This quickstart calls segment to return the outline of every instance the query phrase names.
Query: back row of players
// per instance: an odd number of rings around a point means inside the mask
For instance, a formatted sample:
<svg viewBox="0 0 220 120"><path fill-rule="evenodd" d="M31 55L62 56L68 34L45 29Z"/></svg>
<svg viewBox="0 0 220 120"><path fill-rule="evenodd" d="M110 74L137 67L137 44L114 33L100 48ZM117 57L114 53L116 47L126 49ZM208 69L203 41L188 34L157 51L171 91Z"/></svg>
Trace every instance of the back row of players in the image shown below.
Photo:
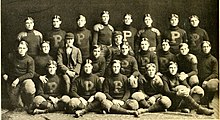
<svg viewBox="0 0 220 120"><path fill-rule="evenodd" d="M25 20L27 31L19 33L17 51L8 55L3 72L3 79L7 80L8 84L8 93L14 109L25 105L30 113L34 113L58 110L59 109L65 109L69 112L74 112L78 109L84 109L76 111L76 115L79 116L96 108L103 108L106 112L117 113L129 113L137 115L143 112L152 111L158 111L166 109L170 110L174 110L180 107L186 112L190 112L190 109L197 109L197 112L209 115L213 114L212 110L202 107L198 103L206 104L208 108L211 108L210 104L215 92L218 90L218 64L217 59L210 54L211 48L207 33L202 29L198 27L199 22L199 18L194 15L190 17L190 22L192 26L188 34L188 39L185 31L178 27L179 17L173 13L169 19L171 27L164 35L161 41L161 35L158 29L152 27L152 17L148 14L144 15L144 20L146 27L138 32L131 25L132 21L132 17L129 13L124 16L124 28L114 32L114 28L109 23L109 12L104 10L101 14L102 22L94 26L94 32L93 37L90 31L85 28L86 20L85 16L81 15L77 18L77 23L78 27L75 33L67 33L60 29L61 21L61 17L56 15L52 18L53 22L53 30L47 34L43 42L42 34L34 29L34 20L29 17ZM18 100L20 92L24 105ZM186 106L189 103L192 107ZM187 104L183 104L183 99ZM139 107L145 109L138 109Z"/></svg>

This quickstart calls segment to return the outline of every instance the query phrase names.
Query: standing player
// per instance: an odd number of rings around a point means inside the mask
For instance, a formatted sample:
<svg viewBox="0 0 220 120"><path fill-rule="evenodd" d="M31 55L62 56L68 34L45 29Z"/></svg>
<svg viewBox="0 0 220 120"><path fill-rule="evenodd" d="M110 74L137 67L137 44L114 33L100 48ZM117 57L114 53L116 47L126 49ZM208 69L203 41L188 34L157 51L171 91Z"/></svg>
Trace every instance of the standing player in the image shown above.
<svg viewBox="0 0 220 120"><path fill-rule="evenodd" d="M59 110L64 110L65 106L66 106L70 99L69 96L66 95L62 96L63 95L62 86L61 82L62 82L61 78L56 74L57 67L57 63L55 61L51 60L47 63L46 67L47 71L46 78L48 79L47 82L48 83L41 83L39 89L37 93L37 95L34 99L32 108L27 111L31 114L36 114L40 113L53 112Z"/></svg>
<svg viewBox="0 0 220 120"><path fill-rule="evenodd" d="M70 33L67 33L65 37L65 47L59 49L58 51L58 55L57 60L58 66L62 73L64 81L65 81L65 93L68 94L70 89L70 85L72 80L76 80L74 79L79 76L81 67L82 61L81 51L76 47L73 45L74 41L74 34Z"/></svg>
<svg viewBox="0 0 220 120"><path fill-rule="evenodd" d="M22 32L19 33L17 37L18 42L22 40L26 41L28 44L28 50L27 54L31 56L32 57L34 57L39 54L40 50L40 45L43 40L43 36L42 35L39 31L35 30L34 29L34 22L33 18L29 17L27 17L24 22L25 22L25 25L26 31Z"/></svg>
<svg viewBox="0 0 220 120"><path fill-rule="evenodd" d="M205 41L209 41L209 38L207 32L203 29L199 27L199 22L200 22L198 17L199 16L193 15L189 17L189 21L191 26L188 32L187 31L188 38L188 42L189 48L191 53L197 56L198 56L199 52L201 51L201 47L200 47L202 42Z"/></svg>
<svg viewBox="0 0 220 120"><path fill-rule="evenodd" d="M161 43L161 48L157 53L158 58L158 62L159 72L162 74L166 74L164 73L168 72L168 68L167 70L170 61L176 61L176 56L170 52L170 47L169 40L167 39L163 39Z"/></svg>
<svg viewBox="0 0 220 120"><path fill-rule="evenodd" d="M9 97L10 102L12 105L12 110L21 110L25 108L25 109L30 107L30 106L33 101L34 96L36 91L34 82L32 81L32 77L33 79L35 69L34 62L33 58L31 57L27 54L28 48L28 43L25 41L20 41L17 47L17 51L14 53L10 53L7 58L5 65L5 73L3 73L3 79L7 81L7 90Z"/></svg>
<svg viewBox="0 0 220 120"><path fill-rule="evenodd" d="M58 15L54 15L52 18L52 30L47 33L46 36L46 40L50 41L51 51L50 49L50 54L56 61L57 59L57 52L59 48L64 47L64 41L66 33L65 31L61 29L61 27L62 21L60 16Z"/></svg>
<svg viewBox="0 0 220 120"><path fill-rule="evenodd" d="M169 18L170 23L170 27L169 29L165 31L164 36L165 39L169 39L170 40L169 42L171 47L170 50L173 54L175 54L179 53L179 44L184 42L185 44L187 41L187 36L186 31L180 28L179 29L178 23L179 25L179 16L176 14L171 14L171 16Z"/></svg>
<svg viewBox="0 0 220 120"><path fill-rule="evenodd" d="M137 52L140 48L139 49L140 45L139 47L141 40L142 42L142 38L147 38L149 41L150 45L149 50L155 52L156 52L156 48L158 47L159 43L161 43L161 35L160 31L156 28L155 29L152 25L153 21L151 15L149 14L145 14L143 19L146 26L144 29L139 30L137 34L138 38L138 41L136 41L136 47L135 51Z"/></svg>
<svg viewBox="0 0 220 120"><path fill-rule="evenodd" d="M213 99L214 95L218 90L219 86L218 73L218 62L216 58L210 53L211 51L211 45L209 41L203 41L201 45L202 52L198 58L198 76L200 81L200 85L202 86L205 91L204 101L203 104L205 104L209 107L207 108L213 108L211 102Z"/></svg>
<svg viewBox="0 0 220 120"><path fill-rule="evenodd" d="M82 53L82 60L85 61L85 59L89 57L90 55L92 44L92 36L91 31L87 29L85 25L86 25L86 17L82 15L79 15L76 20L77 24L77 28L75 32L75 40L74 45L80 49Z"/></svg>
<svg viewBox="0 0 220 120"><path fill-rule="evenodd" d="M187 44L186 43L182 43L179 45L179 49L180 53L176 55L177 61L178 67L179 65L178 73L180 73L179 77L181 81L182 80L188 79L187 80L188 84L192 87L199 84L199 80L197 74L198 74L198 70L197 65L198 64L197 57L194 55L189 53L189 49Z"/></svg>

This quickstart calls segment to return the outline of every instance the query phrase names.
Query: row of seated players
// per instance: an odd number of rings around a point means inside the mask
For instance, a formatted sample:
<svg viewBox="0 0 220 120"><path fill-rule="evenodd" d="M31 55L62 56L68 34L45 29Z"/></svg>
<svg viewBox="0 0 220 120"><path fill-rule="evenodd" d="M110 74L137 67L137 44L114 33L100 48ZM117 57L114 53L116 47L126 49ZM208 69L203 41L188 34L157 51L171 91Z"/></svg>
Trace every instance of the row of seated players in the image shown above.
<svg viewBox="0 0 220 120"><path fill-rule="evenodd" d="M201 61L197 62L196 56L189 54L188 44L182 42L179 47L181 53L176 56L177 63L168 61L165 66L167 71L161 74L157 72L159 66L155 63L150 61L151 56L158 57L154 52L149 52L149 60L140 58L140 62L133 57L129 55L130 47L126 42L121 45L120 54L113 58L111 64L109 64L106 70L106 76L99 76L93 71L95 67L103 69L103 67L99 67L99 64L94 64L94 61L98 58L105 58L100 56L100 46L94 46L93 51L93 56L86 60L84 68L80 74L82 60L80 50L73 46L74 38L74 34L68 33L65 41L66 45L63 49L59 49L57 63L58 63L59 73L62 73L62 78L60 82L60 78L56 74L57 65L55 61L42 59L43 58L34 61L30 56L26 54L28 50L28 42L22 41L18 44L18 48L15 53L9 54L6 66L3 70L3 78L9 83L7 87L11 102L15 108L18 107L24 106L28 108L38 108L30 113L38 113L40 108L40 112L46 112L61 109L54 103L60 103L68 105L64 108L71 112L75 110L74 103L81 103L84 105L85 109L76 112L76 116L79 116L95 108L101 108L96 106L98 104L107 98L102 107L108 107L107 112L125 113L129 113L137 115L143 112L152 111L161 111L161 104L163 104L163 109L176 109L183 99L188 103L192 104L190 109L197 109L197 113L203 113L209 115L213 114L213 111L202 107L198 104L200 102L200 98L207 98L205 101L213 99L213 93L218 90L218 72L217 60L210 54L211 46L210 42L206 41L202 42L202 54ZM45 66L41 68L40 72L44 69L45 73L33 79L35 68L40 66L35 64L40 61L46 62ZM141 47L140 55L146 55L149 47L149 43L148 40L143 40L140 45ZM41 44L43 55L49 56L50 46L48 42L44 42ZM198 69L204 72L201 77L207 76L199 81L197 75L197 63L202 63ZM162 51L166 52L163 46L168 46L168 53L169 51L169 41L165 40L162 43ZM136 110L140 107L133 108L134 100L140 104L137 105L144 109ZM176 100L173 100L174 96L181 96L180 101ZM62 87L61 94L57 88L60 83ZM48 60L52 64L53 68L49 69ZM99 102L93 104L93 94L95 101L97 98ZM138 66L141 62L145 62L145 66ZM100 90L105 94L100 96ZM90 71L86 66L86 65L90 65ZM68 96L74 97L73 101ZM181 84L185 86L176 87ZM127 101L128 98L132 98L132 100ZM125 110L127 109L136 109L134 110ZM90 82L95 79L94 83ZM94 84L98 86L94 88ZM99 95L95 95L98 91ZM23 102L20 101L20 96ZM36 92L37 96L34 98ZM142 102L146 100L149 102ZM46 65L48 69L45 69ZM61 97L63 95L69 95L65 96ZM50 102L44 100L46 100L52 101ZM77 102L76 100L81 100Z"/></svg>

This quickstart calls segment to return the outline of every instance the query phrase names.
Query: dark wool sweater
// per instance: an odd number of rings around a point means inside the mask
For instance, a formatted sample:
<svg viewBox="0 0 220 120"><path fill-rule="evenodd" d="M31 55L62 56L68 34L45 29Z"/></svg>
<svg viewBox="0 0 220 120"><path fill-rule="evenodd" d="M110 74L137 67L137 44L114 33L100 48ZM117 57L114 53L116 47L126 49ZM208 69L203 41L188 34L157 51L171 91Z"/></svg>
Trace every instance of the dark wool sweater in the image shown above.
<svg viewBox="0 0 220 120"><path fill-rule="evenodd" d="M150 63L154 63L156 66L158 71L158 61L157 56L154 52L148 51L142 51L141 49L141 51L137 53L136 57L137 63L138 61L138 66L139 70L142 75L146 74L147 68L146 70L146 65Z"/></svg>
<svg viewBox="0 0 220 120"><path fill-rule="evenodd" d="M93 71L92 69L93 73L94 74L95 74L100 77L103 77L105 72L106 66L106 62L104 57L102 56L98 57L97 59L94 57L90 57L91 61L92 59Z"/></svg>
<svg viewBox="0 0 220 120"><path fill-rule="evenodd" d="M73 81L71 85L72 85L71 87L70 94L69 92L70 97L78 97L76 98L82 97L86 99L87 100L93 95L97 92L100 92L101 90L101 84L99 80L99 77L97 75L93 74L88 74L84 73L84 74L80 76Z"/></svg>
<svg viewBox="0 0 220 120"><path fill-rule="evenodd" d="M35 62L35 72L34 76L37 77L39 77L41 75L46 75L47 72L45 71L47 71L46 66L49 61L49 60L53 60L53 59L50 55L42 53L34 58Z"/></svg>
<svg viewBox="0 0 220 120"><path fill-rule="evenodd" d="M40 50L40 45L43 39L42 35L39 31L35 30L30 30L32 31L28 31L22 32L18 34L18 38L17 38L19 41L24 40L28 43L28 50L27 54L31 56L32 57L34 57L39 54Z"/></svg>
<svg viewBox="0 0 220 120"><path fill-rule="evenodd" d="M203 29L199 27L192 27L188 30L187 34L188 36L188 43L190 50L190 52L195 53L193 52L197 52L197 53L201 51L201 43L204 41L209 41L209 38L207 32Z"/></svg>
<svg viewBox="0 0 220 120"><path fill-rule="evenodd" d="M106 95L108 100L119 99L125 101L130 97L130 90L128 88L128 81L126 76L119 73L120 74L113 74L109 77L104 80L103 87L103 91Z"/></svg>
<svg viewBox="0 0 220 120"><path fill-rule="evenodd" d="M148 38L150 45L150 47L157 47L158 43L159 45L161 41L161 35L158 29L151 27L145 27L145 28L138 31L137 35L139 38L137 42L138 47L140 46L141 38ZM153 30L154 29L156 30Z"/></svg>
<svg viewBox="0 0 220 120"><path fill-rule="evenodd" d="M139 76L140 72L139 74L138 65L136 60L133 56L127 55L125 56L121 54L122 55L116 56L118 57L114 58L121 61L121 74L126 75L128 77L132 76L130 75Z"/></svg>
<svg viewBox="0 0 220 120"><path fill-rule="evenodd" d="M91 31L84 27L80 28L77 28L75 32L74 31L75 36L75 40L74 45L80 49L82 54L82 57L83 61L90 56L90 54L92 43L92 36Z"/></svg>
<svg viewBox="0 0 220 120"><path fill-rule="evenodd" d="M182 43L186 43L187 41L187 36L186 31L178 27L179 26L173 27L171 26L166 32L165 30L164 37L162 38L167 39L171 40L170 41L169 43L171 47L171 49L175 50L173 51L175 54L179 52L179 44Z"/></svg>
<svg viewBox="0 0 220 120"><path fill-rule="evenodd" d="M56 75L48 75L46 76L48 79L47 83L41 83L39 87L39 89L37 95L40 95L47 99L49 99L50 96L55 97L61 97L62 93L61 89L62 91L61 79L58 75L54 74Z"/></svg>
<svg viewBox="0 0 220 120"><path fill-rule="evenodd" d="M198 76L200 81L202 81L199 83L203 83L201 82L209 80L213 78L218 78L218 62L216 58L209 53L210 54L201 54L198 59Z"/></svg>
<svg viewBox="0 0 220 120"><path fill-rule="evenodd" d="M169 51L163 51L161 48L157 53L158 58L159 72L161 72L163 74L167 72L168 70L170 60L171 61L177 62L176 61L176 56Z"/></svg>
<svg viewBox="0 0 220 120"><path fill-rule="evenodd" d="M96 24L94 27L94 32L93 41L93 45L97 45L98 44L102 45L106 45L108 46L112 44L112 34L114 30L112 26L108 24L109 25L100 24Z"/></svg>
<svg viewBox="0 0 220 120"><path fill-rule="evenodd" d="M8 82L14 82L12 81L16 79L17 78L18 78L20 82L25 80L26 79L32 79L34 75L35 67L33 58L26 54L24 57L22 57L17 53L10 53L7 58L5 65L6 66L5 69L6 74L9 75L9 79L10 81Z"/></svg>
<svg viewBox="0 0 220 120"><path fill-rule="evenodd" d="M132 26L128 25L123 25L123 27L118 29L119 30L123 32L123 39L127 39L128 42L132 49L133 51L134 49L135 40L137 39L137 38L136 34L137 36L137 29Z"/></svg>
<svg viewBox="0 0 220 120"><path fill-rule="evenodd" d="M57 54L58 48L64 47L64 41L66 33L65 31L59 28L54 28L49 32L47 33L46 38L47 41L50 41L50 46L51 46L50 50L50 54L56 61L57 57Z"/></svg>
<svg viewBox="0 0 220 120"><path fill-rule="evenodd" d="M184 73L188 74L189 77L193 75L197 75L198 73L197 65L198 63L196 56L192 54L188 54L184 56L180 54L177 54L176 59L177 57L178 70L179 74L181 72L186 72Z"/></svg>

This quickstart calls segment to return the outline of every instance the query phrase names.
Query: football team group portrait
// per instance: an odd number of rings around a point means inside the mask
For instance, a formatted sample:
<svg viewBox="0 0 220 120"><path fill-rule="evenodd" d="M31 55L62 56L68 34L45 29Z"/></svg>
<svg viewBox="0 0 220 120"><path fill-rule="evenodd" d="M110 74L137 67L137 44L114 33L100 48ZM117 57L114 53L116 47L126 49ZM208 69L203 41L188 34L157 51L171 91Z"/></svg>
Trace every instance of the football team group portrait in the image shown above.
<svg viewBox="0 0 220 120"><path fill-rule="evenodd" d="M8 44L12 49L4 53L1 60L1 81L4 82L4 92L8 97L8 111L24 111L30 115L55 113L60 111L64 114L72 114L76 119L92 112L96 114L124 114L133 117L140 117L140 115L147 113L157 113L170 111L188 114L194 113L199 115L210 116L214 115L214 107L212 103L215 95L219 93L219 72L217 50L218 38L213 41L212 33L207 31L207 27L203 28L204 18L200 13L196 14L184 13L184 16L174 10L161 20L166 29L161 30L155 15L149 12L138 13L139 24L143 27L136 27L133 23L137 18L135 12L122 12L118 11L121 19L114 20L120 24L114 26L111 22L115 17L117 10L99 9L97 13L98 18L94 20L86 14L80 13L71 17L71 24L76 27L71 30L65 30L62 26L67 20L67 15L58 13L46 15L51 19L46 19L51 26L49 31L42 31L39 26L40 18L33 14L22 15L19 19L22 29L17 30L17 35L13 36L14 40ZM210 14L206 19L212 19ZM179 24L183 21L185 26Z"/></svg>

